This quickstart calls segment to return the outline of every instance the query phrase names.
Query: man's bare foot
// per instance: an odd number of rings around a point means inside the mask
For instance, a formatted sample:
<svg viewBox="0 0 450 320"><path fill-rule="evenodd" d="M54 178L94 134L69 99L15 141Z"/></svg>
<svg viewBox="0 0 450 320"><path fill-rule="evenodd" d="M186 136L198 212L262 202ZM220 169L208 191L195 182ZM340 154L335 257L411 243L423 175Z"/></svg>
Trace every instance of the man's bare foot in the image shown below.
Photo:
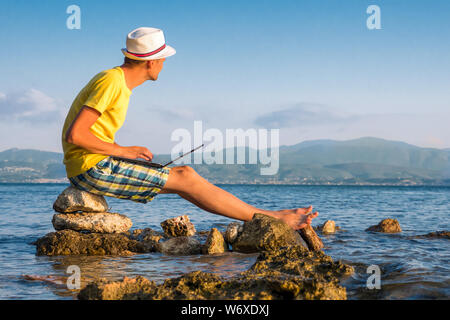
<svg viewBox="0 0 450 320"><path fill-rule="evenodd" d="M307 208L300 208L288 210L281 210L275 213L273 216L280 219L296 230L302 229L312 222L312 219L318 217L318 212L312 212L313 207L311 206Z"/></svg>

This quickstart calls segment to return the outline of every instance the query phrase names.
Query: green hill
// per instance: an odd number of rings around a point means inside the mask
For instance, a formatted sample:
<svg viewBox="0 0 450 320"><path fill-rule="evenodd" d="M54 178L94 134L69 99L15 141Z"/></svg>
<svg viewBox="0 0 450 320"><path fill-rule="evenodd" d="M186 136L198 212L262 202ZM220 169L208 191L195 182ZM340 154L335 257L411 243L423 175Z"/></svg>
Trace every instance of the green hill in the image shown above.
<svg viewBox="0 0 450 320"><path fill-rule="evenodd" d="M295 145L280 147L280 164L278 174L271 176L261 176L260 171L261 165L252 164L192 165L199 173L214 183L277 183L300 184L345 184L408 185L450 185L450 149L443 149L423 148L401 142L366 137L358 139L344 141L324 140L305 141ZM61 153L32 150L9 149L0 153L0 182L31 182L64 181L65 173ZM171 157L167 155L159 155L155 157L155 162L166 162ZM245 148L247 160L249 150ZM230 150L224 149L224 156ZM235 149L235 158L238 153Z"/></svg>

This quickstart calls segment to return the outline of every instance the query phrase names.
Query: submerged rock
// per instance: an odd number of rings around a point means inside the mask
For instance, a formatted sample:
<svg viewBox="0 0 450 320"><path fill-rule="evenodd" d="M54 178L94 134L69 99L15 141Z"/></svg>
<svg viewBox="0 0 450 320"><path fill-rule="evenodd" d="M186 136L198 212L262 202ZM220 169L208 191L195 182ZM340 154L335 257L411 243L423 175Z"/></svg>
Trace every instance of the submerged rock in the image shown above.
<svg viewBox="0 0 450 320"><path fill-rule="evenodd" d="M53 205L53 209L58 212L63 213L75 212L79 211L88 212L105 212L109 209L106 201L103 196L97 195L84 191L78 189L72 186L70 186L61 193L56 200Z"/></svg>
<svg viewBox="0 0 450 320"><path fill-rule="evenodd" d="M427 234L415 236L412 238L423 238L442 239L450 239L450 231L435 231L437 232L432 232Z"/></svg>
<svg viewBox="0 0 450 320"><path fill-rule="evenodd" d="M189 217L186 215L181 216L165 220L165 221L161 222L161 226L165 234L170 237L187 236L193 236L196 232L194 225L190 222Z"/></svg>
<svg viewBox="0 0 450 320"><path fill-rule="evenodd" d="M87 234L70 230L63 230L50 233L35 241L37 255L45 255L49 256L64 255L129 255L135 253L151 252L143 243L129 238L126 234L119 234L89 233Z"/></svg>
<svg viewBox="0 0 450 320"><path fill-rule="evenodd" d="M182 236L174 237L167 240L163 242L158 242L156 246L156 251L169 255L187 255L200 254L202 250L202 246L200 242L196 239L192 237Z"/></svg>
<svg viewBox="0 0 450 320"><path fill-rule="evenodd" d="M235 241L232 246L233 251L248 253L272 249L276 249L284 246L295 245L302 245L308 247L299 234L283 221L263 214L255 213L253 219L244 223L242 232Z"/></svg>
<svg viewBox="0 0 450 320"><path fill-rule="evenodd" d="M300 235L307 244L308 248L313 251L317 251L322 249L324 245L323 244L321 240L311 226L312 225L307 225L307 226L299 230Z"/></svg>
<svg viewBox="0 0 450 320"><path fill-rule="evenodd" d="M320 252L311 252L300 245L272 251L266 251L259 256L257 261L249 270L231 278L224 278L215 274L198 271L188 273L179 277L165 280L163 284L157 285L141 277L133 279L126 278L122 281L108 282L104 280L99 280L90 284L81 290L78 297L82 299L172 299L194 300L203 299L243 299L247 300L266 299L346 299L346 290L339 283L340 278L349 275L353 272L352 268L339 262L333 262L331 258Z"/></svg>
<svg viewBox="0 0 450 320"><path fill-rule="evenodd" d="M243 227L241 223L235 222L231 222L227 227L224 237L226 242L232 245L237 238L242 232L243 231Z"/></svg>
<svg viewBox="0 0 450 320"><path fill-rule="evenodd" d="M402 230L399 223L397 219L388 219L390 218L382 220L378 225L376 225L372 226L366 229L366 231L380 232L385 233L397 233L402 232Z"/></svg>
<svg viewBox="0 0 450 320"><path fill-rule="evenodd" d="M202 248L202 253L205 254L212 254L223 253L227 251L228 251L228 247L222 234L222 233L219 232L217 228L212 228L205 243Z"/></svg>
<svg viewBox="0 0 450 320"><path fill-rule="evenodd" d="M69 213L65 214L61 213L54 215L52 221L55 230L61 230L68 229L78 231L87 231L99 233L120 233L128 231L132 225L132 220L124 215L116 213L103 212L99 213L91 212L82 212L80 213Z"/></svg>

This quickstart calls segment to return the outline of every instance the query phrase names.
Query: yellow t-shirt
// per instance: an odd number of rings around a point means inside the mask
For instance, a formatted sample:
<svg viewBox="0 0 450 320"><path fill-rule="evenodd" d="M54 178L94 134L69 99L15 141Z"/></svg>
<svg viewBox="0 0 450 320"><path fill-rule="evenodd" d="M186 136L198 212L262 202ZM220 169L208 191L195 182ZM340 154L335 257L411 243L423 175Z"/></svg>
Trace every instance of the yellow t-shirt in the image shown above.
<svg viewBox="0 0 450 320"><path fill-rule="evenodd" d="M95 122L90 129L95 136L104 141L110 143L114 142L116 132L122 125L126 117L131 90L127 87L123 71L119 66L115 68L103 71L93 77L90 81L80 92L75 99L67 115L62 132L62 143L64 154L64 161L68 178L76 176L88 170L100 161L109 156L107 155L91 153L85 149L65 141L66 132L78 114L81 108L86 105L97 110L101 113L100 117Z"/></svg>

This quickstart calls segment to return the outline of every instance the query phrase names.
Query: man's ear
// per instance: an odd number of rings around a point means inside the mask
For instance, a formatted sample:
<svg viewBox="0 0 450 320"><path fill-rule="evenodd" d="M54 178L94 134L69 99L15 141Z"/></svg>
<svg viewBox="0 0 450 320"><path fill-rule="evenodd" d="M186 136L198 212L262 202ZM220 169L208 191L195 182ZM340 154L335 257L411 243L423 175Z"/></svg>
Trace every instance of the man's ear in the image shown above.
<svg viewBox="0 0 450 320"><path fill-rule="evenodd" d="M148 60L147 62L146 60L146 65L147 69L151 69L153 66L153 60Z"/></svg>

